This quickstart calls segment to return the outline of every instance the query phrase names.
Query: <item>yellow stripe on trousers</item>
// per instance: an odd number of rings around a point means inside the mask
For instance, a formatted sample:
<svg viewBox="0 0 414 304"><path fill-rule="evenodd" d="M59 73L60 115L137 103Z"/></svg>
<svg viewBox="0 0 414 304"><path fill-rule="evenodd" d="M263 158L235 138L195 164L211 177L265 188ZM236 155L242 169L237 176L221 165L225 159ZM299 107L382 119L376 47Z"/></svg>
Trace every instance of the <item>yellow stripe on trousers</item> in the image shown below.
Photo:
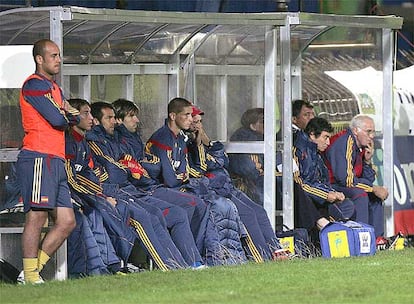
<svg viewBox="0 0 414 304"><path fill-rule="evenodd" d="M262 263L264 262L262 257L254 244L249 233L248 233L247 229L245 229L247 234L246 241L248 247L256 263Z"/></svg>
<svg viewBox="0 0 414 304"><path fill-rule="evenodd" d="M130 217L130 222L137 232L140 238L144 245L145 246L159 268L164 271L168 271L169 270L166 264L164 263L159 255L153 246L146 233L144 229L140 223L134 219Z"/></svg>

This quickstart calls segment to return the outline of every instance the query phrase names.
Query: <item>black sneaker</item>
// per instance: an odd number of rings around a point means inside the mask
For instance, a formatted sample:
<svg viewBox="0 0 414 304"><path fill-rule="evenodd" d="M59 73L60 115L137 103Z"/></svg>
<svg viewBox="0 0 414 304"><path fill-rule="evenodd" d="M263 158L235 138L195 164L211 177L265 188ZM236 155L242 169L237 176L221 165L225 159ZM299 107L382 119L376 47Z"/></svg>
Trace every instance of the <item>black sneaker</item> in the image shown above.
<svg viewBox="0 0 414 304"><path fill-rule="evenodd" d="M127 273L135 273L144 272L147 270L142 268L141 268L131 263L127 263L127 265L123 268L121 270L122 272Z"/></svg>

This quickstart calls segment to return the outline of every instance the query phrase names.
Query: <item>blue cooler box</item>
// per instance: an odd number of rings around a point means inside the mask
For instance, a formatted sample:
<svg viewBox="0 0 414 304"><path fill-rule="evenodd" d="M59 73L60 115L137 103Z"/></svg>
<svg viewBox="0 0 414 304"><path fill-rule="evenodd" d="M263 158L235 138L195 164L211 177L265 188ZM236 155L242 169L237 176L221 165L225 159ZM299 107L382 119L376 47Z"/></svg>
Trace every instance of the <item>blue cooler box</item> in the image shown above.
<svg viewBox="0 0 414 304"><path fill-rule="evenodd" d="M323 228L320 232L320 243L322 252L322 256L327 258L336 257L362 256L367 255L374 255L376 251L375 237L374 228L371 226L363 223L352 221L345 222L334 222Z"/></svg>

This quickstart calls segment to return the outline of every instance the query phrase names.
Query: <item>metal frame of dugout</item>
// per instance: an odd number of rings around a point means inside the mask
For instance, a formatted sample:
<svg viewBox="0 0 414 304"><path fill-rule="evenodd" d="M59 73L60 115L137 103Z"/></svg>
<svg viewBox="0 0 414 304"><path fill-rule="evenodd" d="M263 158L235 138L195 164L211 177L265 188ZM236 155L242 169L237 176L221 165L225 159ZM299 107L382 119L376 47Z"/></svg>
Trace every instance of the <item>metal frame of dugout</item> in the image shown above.
<svg viewBox="0 0 414 304"><path fill-rule="evenodd" d="M392 16L352 16L303 13L197 13L134 11L110 9L93 9L78 7L45 7L16 9L0 12L0 45L28 45L41 38L50 38L60 46L63 56L62 71L57 80L62 85L67 96L79 97L94 101L98 99L93 87L106 77L117 76L122 80L116 89L118 96L133 100L141 98L142 90L137 90L137 77L149 75L161 77L160 96L153 98L158 105L152 117L160 126L166 114L166 103L175 96L186 97L202 107L215 121L207 127L214 138L225 143L227 152L236 153L264 153L265 168L276 168L276 150L281 149L283 153L283 210L275 210L275 195L276 191L274 170L264 170L264 206L274 227L276 214L283 216L283 224L293 228L293 188L291 146L291 101L302 96L301 58L314 45L325 46L333 41L338 43L329 45L339 51L349 44L353 53L363 45L370 45L370 52L375 55L382 67L382 131L376 135L383 143L383 180L391 192L385 204L386 212L386 235L393 235L393 166L392 80L394 48L394 30L401 29L403 18ZM236 115L240 118L240 110L262 105L265 109L265 129L264 142L229 142L230 117ZM232 85L234 77L248 77L251 88L247 95L242 85ZM343 29L340 41L336 38L321 39L336 29ZM209 91L203 87L210 79L215 93L205 98ZM2 155L2 161L15 161L15 153L9 155ZM282 141L276 142L276 134L279 128L283 131ZM360 32L369 33L362 39L358 36Z"/></svg>

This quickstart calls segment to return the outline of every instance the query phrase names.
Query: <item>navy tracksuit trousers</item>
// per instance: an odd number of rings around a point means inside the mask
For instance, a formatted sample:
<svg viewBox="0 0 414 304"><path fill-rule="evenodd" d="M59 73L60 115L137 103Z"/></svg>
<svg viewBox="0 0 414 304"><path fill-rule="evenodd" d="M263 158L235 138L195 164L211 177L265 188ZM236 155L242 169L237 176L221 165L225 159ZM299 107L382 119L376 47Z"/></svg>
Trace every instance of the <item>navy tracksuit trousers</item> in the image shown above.
<svg viewBox="0 0 414 304"><path fill-rule="evenodd" d="M202 262L199 249L195 242L193 234L191 230L186 210L178 206L174 205L150 195L143 195L129 188L122 191L124 200L129 200L132 198L134 202L151 214L157 216L161 223L165 223L170 233L172 239L187 264L191 265L195 262Z"/></svg>
<svg viewBox="0 0 414 304"><path fill-rule="evenodd" d="M354 187L352 188L335 185L333 186L336 191L344 192L345 196L354 202L355 209L356 221L368 224L374 227L376 237L384 235L384 209L381 200L371 193L367 193L362 189Z"/></svg>

